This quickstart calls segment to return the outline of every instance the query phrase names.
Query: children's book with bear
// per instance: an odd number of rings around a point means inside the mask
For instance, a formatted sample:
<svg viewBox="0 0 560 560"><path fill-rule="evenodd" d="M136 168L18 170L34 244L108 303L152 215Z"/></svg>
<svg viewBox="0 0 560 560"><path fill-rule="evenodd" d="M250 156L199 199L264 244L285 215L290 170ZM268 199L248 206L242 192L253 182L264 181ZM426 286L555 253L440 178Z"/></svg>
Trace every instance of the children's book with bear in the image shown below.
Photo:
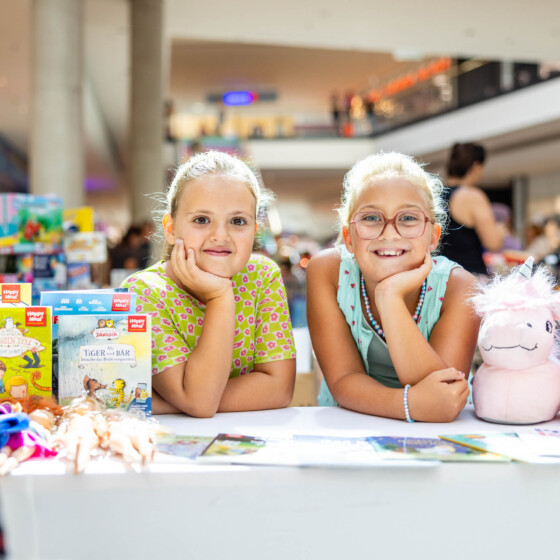
<svg viewBox="0 0 560 560"><path fill-rule="evenodd" d="M60 315L58 321L58 400L60 405L66 405L74 398L86 394L101 401L109 408L140 411L147 415L151 414L151 319L150 315L134 314L108 314L90 315Z"/></svg>

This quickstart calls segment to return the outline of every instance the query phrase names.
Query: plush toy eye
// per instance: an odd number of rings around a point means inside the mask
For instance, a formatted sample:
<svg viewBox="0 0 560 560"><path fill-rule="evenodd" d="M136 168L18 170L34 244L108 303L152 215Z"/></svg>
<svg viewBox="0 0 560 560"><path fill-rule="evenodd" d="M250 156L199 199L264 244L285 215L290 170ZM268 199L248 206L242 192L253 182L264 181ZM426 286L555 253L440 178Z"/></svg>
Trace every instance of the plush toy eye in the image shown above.
<svg viewBox="0 0 560 560"><path fill-rule="evenodd" d="M546 324L546 328L547 332L551 333L553 328L552 325L553 324L549 321L547 321Z"/></svg>

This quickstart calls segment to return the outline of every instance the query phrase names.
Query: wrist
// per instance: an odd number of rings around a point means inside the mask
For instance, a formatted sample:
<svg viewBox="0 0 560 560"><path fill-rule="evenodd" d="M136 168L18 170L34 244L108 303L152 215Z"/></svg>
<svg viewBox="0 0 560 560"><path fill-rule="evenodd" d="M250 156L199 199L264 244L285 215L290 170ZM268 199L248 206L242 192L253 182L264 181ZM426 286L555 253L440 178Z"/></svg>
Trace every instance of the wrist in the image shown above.
<svg viewBox="0 0 560 560"><path fill-rule="evenodd" d="M411 387L409 384L406 384L403 391L403 405L405 413L405 420L409 423L411 423L415 421L412 417L410 413L409 398L408 400L409 395L409 391Z"/></svg>

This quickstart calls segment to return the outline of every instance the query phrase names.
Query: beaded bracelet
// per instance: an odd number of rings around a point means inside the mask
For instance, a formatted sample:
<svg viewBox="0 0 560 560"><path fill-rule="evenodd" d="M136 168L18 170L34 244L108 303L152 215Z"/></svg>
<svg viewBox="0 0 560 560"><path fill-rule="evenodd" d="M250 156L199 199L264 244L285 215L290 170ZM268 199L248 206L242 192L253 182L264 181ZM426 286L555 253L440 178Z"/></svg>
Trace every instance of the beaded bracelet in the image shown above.
<svg viewBox="0 0 560 560"><path fill-rule="evenodd" d="M404 388L403 398L406 421L410 423L416 421L412 419L410 415L408 403L408 390L410 389L410 385L408 383Z"/></svg>

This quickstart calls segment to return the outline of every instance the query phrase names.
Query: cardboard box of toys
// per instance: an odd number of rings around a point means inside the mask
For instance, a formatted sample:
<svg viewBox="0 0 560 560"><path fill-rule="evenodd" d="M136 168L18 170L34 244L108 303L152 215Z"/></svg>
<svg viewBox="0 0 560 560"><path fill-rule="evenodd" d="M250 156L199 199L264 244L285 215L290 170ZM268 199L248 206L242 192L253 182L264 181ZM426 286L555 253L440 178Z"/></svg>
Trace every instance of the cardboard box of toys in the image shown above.
<svg viewBox="0 0 560 560"><path fill-rule="evenodd" d="M33 395L48 397L52 395L52 348L51 325L51 311L49 307L35 306L20 307L0 306L0 397L22 398Z"/></svg>
<svg viewBox="0 0 560 560"><path fill-rule="evenodd" d="M108 314L90 315L60 315L58 319L58 403L65 406L74 398L86 394L101 400L109 408L140 411L147 415L151 415L151 316L140 314Z"/></svg>

